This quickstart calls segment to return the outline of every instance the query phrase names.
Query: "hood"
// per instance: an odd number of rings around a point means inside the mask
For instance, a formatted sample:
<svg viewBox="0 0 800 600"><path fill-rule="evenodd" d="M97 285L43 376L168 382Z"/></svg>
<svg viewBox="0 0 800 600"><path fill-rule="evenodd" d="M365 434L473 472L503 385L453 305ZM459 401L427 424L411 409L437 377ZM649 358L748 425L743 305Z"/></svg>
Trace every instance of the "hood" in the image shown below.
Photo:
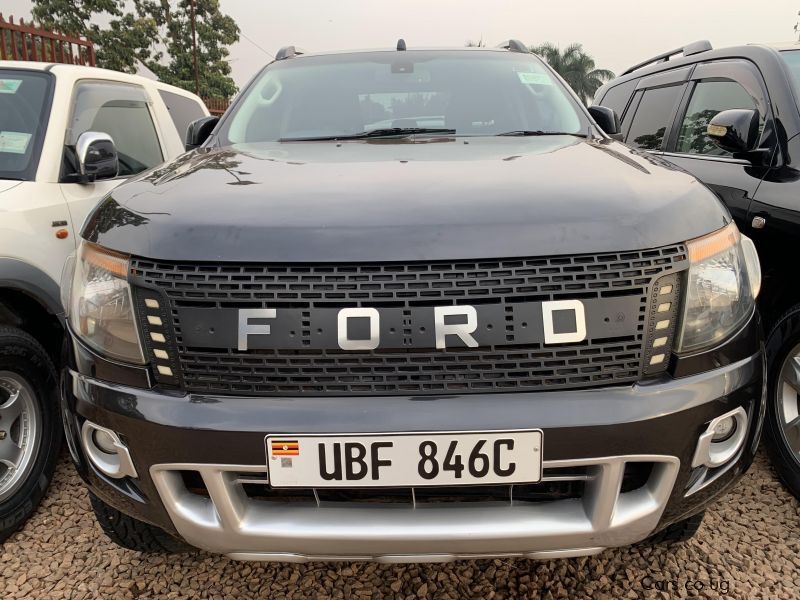
<svg viewBox="0 0 800 600"><path fill-rule="evenodd" d="M21 184L23 182L16 180L0 179L0 193L10 190L15 187Z"/></svg>
<svg viewBox="0 0 800 600"><path fill-rule="evenodd" d="M508 137L273 143L196 150L116 188L87 221L83 234L86 239L125 253L164 260L270 262L361 262L513 257L637 250L667 245L702 235L726 225L730 216L714 195L697 180L662 159L610 141L588 140L569 136L517 138Z"/></svg>

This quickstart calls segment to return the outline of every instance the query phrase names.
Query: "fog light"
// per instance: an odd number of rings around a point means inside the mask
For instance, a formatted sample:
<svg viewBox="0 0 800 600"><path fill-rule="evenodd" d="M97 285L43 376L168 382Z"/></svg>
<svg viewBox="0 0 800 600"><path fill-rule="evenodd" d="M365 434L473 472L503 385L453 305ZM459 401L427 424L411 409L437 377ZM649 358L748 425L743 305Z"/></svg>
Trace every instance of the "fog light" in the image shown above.
<svg viewBox="0 0 800 600"><path fill-rule="evenodd" d="M741 448L745 440L747 431L747 412L740 407L712 420L708 425L704 433L700 436L692 463L692 467L705 466L711 468L719 467L734 458Z"/></svg>
<svg viewBox="0 0 800 600"><path fill-rule="evenodd" d="M138 477L127 447L123 443L115 431L98 425L87 420L82 426L81 439L83 448L89 460L99 471L110 477L117 479L125 477Z"/></svg>
<svg viewBox="0 0 800 600"><path fill-rule="evenodd" d="M94 429L93 434L93 440L96 446L105 453L112 454L117 454L117 451L114 444L114 439L106 430Z"/></svg>
<svg viewBox="0 0 800 600"><path fill-rule="evenodd" d="M713 430L712 443L722 442L728 439L733 435L737 428L736 419L732 416L728 416L716 424Z"/></svg>

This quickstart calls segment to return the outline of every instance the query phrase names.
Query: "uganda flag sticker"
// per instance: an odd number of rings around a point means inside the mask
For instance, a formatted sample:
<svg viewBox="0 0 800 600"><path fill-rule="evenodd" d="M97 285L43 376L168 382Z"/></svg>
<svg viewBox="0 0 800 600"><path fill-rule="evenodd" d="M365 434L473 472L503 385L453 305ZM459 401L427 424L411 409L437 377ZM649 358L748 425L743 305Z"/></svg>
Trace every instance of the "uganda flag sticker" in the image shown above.
<svg viewBox="0 0 800 600"><path fill-rule="evenodd" d="M271 440L271 452L272 456L299 456L299 444L298 440Z"/></svg>

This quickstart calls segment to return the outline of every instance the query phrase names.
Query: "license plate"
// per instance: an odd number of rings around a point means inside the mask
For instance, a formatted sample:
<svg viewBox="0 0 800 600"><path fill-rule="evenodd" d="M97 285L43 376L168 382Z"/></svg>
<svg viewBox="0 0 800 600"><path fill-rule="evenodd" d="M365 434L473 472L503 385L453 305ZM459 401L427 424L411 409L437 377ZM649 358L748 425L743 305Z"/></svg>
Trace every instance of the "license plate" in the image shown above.
<svg viewBox="0 0 800 600"><path fill-rule="evenodd" d="M542 430L516 431L478 433L351 434L339 435L270 435L266 437L266 449L270 483L271 487L408 487L495 484L535 483L541 479L542 452Z"/></svg>

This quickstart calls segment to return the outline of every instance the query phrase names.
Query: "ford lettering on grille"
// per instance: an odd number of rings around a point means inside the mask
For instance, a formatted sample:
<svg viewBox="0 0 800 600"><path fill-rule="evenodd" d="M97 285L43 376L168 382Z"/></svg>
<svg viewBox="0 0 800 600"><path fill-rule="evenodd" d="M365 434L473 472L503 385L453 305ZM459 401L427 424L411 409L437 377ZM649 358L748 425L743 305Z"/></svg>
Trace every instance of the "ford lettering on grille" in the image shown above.
<svg viewBox="0 0 800 600"><path fill-rule="evenodd" d="M567 300L517 303L510 305L471 305L416 307L410 309L358 307L311 309L304 324L301 310L284 308L203 309L189 307L179 309L185 344L200 347L236 348L241 351L289 348L341 349L347 351L368 351L387 348L434 348L439 350L522 344L562 345L582 342L588 338L610 338L636 334L639 303L638 298L615 298L611 299ZM301 336L301 330L307 330L309 335Z"/></svg>

